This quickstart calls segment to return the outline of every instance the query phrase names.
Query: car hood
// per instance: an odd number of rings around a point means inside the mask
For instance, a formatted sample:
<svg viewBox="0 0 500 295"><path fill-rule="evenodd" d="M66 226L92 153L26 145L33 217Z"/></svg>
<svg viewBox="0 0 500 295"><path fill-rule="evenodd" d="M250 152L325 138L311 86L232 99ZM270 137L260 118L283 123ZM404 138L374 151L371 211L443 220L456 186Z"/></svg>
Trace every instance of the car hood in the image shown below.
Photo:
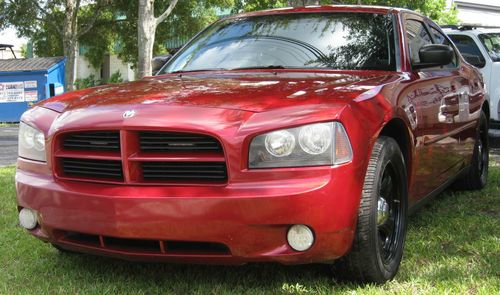
<svg viewBox="0 0 500 295"><path fill-rule="evenodd" d="M248 111L257 113L271 110L282 107L306 105L329 102L338 103L342 101L349 101L363 93L377 87L401 79L398 74L386 72L325 72L321 73L299 72L219 73L198 73L190 75L168 75L146 78L135 82L113 85L109 85L67 93L42 102L40 106L60 112L82 109L132 105L190 106L195 107L217 108Z"/></svg>

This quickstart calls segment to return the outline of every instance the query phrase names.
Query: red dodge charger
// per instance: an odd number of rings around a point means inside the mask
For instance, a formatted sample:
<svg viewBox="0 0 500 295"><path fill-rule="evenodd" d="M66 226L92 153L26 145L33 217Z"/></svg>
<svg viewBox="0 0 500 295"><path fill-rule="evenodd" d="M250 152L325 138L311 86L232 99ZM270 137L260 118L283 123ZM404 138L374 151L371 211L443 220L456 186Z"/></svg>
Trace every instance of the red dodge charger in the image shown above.
<svg viewBox="0 0 500 295"><path fill-rule="evenodd" d="M62 251L82 252L134 260L201 263L279 262L284 264L331 263L337 274L357 281L382 283L395 277L402 258L408 214L452 183L464 189L480 189L485 186L488 169L488 130L489 109L482 79L478 71L464 60L446 35L429 19L411 11L384 7L346 6L315 6L279 9L233 16L218 21L200 33L164 64L156 76L125 84L104 86L67 93L42 102L25 113L21 118L16 183L20 224L33 235Z"/></svg>

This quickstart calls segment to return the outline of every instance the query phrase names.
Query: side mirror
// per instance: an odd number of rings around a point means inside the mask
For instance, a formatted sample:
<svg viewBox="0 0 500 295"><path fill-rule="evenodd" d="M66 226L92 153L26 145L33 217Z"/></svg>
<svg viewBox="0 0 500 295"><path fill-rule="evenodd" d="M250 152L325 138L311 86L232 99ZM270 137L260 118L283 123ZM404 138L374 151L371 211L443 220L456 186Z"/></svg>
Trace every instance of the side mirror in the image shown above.
<svg viewBox="0 0 500 295"><path fill-rule="evenodd" d="M169 54L167 54L165 55L158 56L153 58L152 63L152 74L155 75L159 72L159 71L168 61L173 56Z"/></svg>
<svg viewBox="0 0 500 295"><path fill-rule="evenodd" d="M432 67L443 66L448 64L452 62L454 55L454 51L451 47L447 45L437 44L429 44L422 47L419 52L420 63L413 64L412 66L414 69L418 69Z"/></svg>
<svg viewBox="0 0 500 295"><path fill-rule="evenodd" d="M486 65L486 61L484 59L477 55L469 54L462 54L462 55L466 62L478 68L482 68Z"/></svg>

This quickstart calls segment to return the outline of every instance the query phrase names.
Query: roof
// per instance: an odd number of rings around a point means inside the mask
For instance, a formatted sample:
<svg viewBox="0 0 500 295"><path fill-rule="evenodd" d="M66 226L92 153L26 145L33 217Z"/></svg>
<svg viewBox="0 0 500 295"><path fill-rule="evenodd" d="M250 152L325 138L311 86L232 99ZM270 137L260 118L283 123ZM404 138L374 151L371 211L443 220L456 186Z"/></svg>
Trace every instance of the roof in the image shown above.
<svg viewBox="0 0 500 295"><path fill-rule="evenodd" d="M463 30L455 30L447 28L442 30L444 31L443 32L450 35L474 35L476 36L481 34L496 33L500 33L500 29L483 29Z"/></svg>
<svg viewBox="0 0 500 295"><path fill-rule="evenodd" d="M10 72L31 71L39 71L48 70L57 64L64 60L64 57L43 57L39 58L19 59L12 59L0 60L0 72Z"/></svg>
<svg viewBox="0 0 500 295"><path fill-rule="evenodd" d="M274 9L238 14L227 17L229 19L235 18L256 16L265 15L284 14L288 13L327 12L340 12L344 11L349 12L362 12L379 13L402 12L411 12L413 11L402 8L398 8L385 6L356 5L314 5L316 6L294 7L278 8Z"/></svg>
<svg viewBox="0 0 500 295"><path fill-rule="evenodd" d="M460 34L469 33L475 35L481 34L484 33L496 33L500 32L500 27L498 26L486 26L471 24L462 24L460 25L447 25L441 26L444 32L449 33L455 33Z"/></svg>

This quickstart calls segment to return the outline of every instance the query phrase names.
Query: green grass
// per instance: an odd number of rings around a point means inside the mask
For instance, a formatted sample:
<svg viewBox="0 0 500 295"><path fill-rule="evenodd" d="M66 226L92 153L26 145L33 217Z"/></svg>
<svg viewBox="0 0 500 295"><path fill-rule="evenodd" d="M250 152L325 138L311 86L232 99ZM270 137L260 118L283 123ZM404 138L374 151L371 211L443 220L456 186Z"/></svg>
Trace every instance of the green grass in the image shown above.
<svg viewBox="0 0 500 295"><path fill-rule="evenodd" d="M404 294L499 294L500 283L500 167L491 168L488 187L479 192L446 192L410 218L405 254L400 271L395 280L381 286L368 285L342 284L335 281L325 265L285 266L270 264L254 264L243 266L207 266L133 263L106 258L75 254L63 254L32 237L17 226L13 167L0 168L0 265L2 272L0 276L0 294L156 294L336 294Z"/></svg>
<svg viewBox="0 0 500 295"><path fill-rule="evenodd" d="M0 122L0 127L9 127L16 126L19 124L17 123L10 123Z"/></svg>

